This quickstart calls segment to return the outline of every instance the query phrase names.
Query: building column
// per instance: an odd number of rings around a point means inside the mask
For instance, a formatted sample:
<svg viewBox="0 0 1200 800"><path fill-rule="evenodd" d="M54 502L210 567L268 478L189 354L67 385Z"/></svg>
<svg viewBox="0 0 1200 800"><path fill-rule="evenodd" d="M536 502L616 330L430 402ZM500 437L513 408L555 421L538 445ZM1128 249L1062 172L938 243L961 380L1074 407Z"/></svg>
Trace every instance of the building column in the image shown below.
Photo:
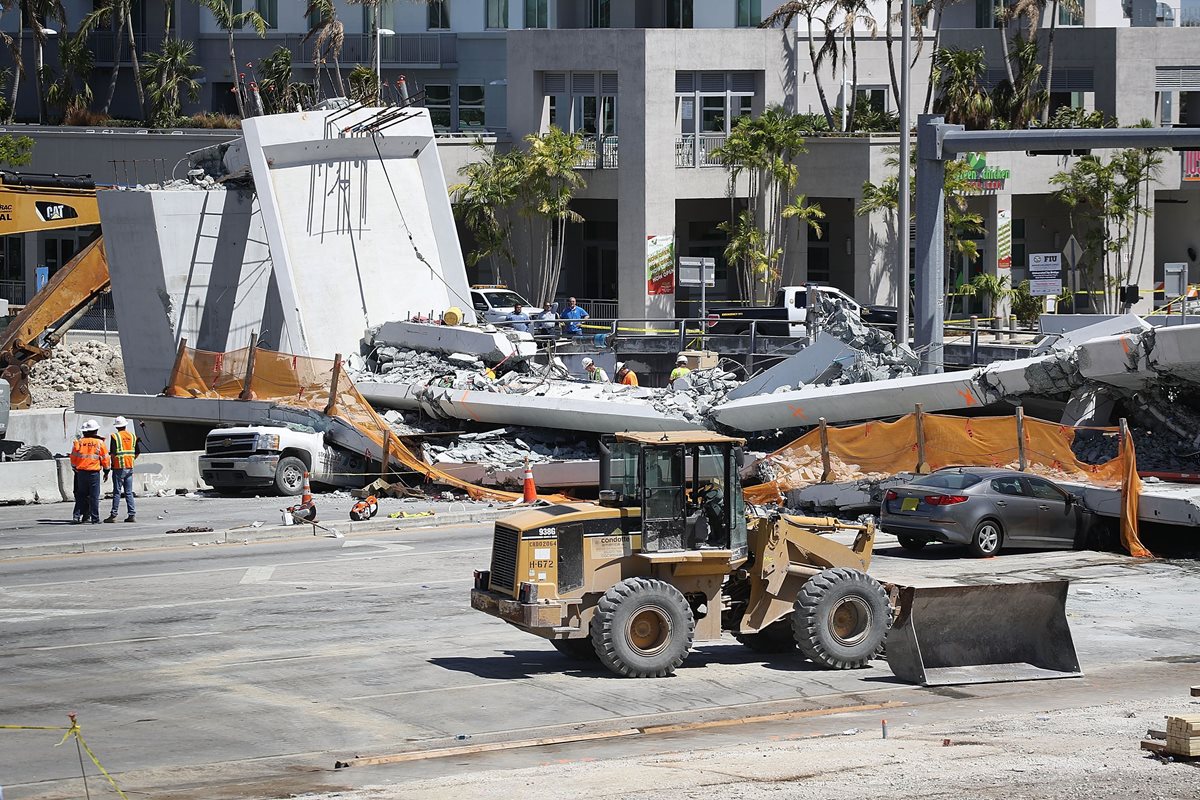
<svg viewBox="0 0 1200 800"><path fill-rule="evenodd" d="M802 285L807 282L808 270L808 244L810 232L809 224L800 220L793 220L788 224L793 228L786 236L786 242L785 261L781 264L782 286L788 286Z"/></svg>
<svg viewBox="0 0 1200 800"><path fill-rule="evenodd" d="M982 267L985 274L1009 278L1009 288L1014 288L1012 282L1012 196L1008 194L998 194L984 197L984 226L986 230L985 252ZM993 305L990 315L999 320L999 327L1008 327L1011 303L1007 297Z"/></svg>
<svg viewBox="0 0 1200 800"><path fill-rule="evenodd" d="M674 292L653 294L648 281L647 247L650 237L674 237L676 211L674 150L676 138L673 51L672 47L655 47L651 40L659 38L652 29L621 31L624 56L618 72L618 124L619 142L618 197L618 310L622 318L672 318L676 315Z"/></svg>

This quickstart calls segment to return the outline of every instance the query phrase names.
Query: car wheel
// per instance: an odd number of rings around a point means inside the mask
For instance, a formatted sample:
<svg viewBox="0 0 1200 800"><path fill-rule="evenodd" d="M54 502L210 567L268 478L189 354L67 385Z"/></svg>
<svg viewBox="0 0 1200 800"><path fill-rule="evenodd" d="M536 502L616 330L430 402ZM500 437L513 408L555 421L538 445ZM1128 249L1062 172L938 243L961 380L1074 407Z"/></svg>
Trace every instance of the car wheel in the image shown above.
<svg viewBox="0 0 1200 800"><path fill-rule="evenodd" d="M296 496L302 493L304 482L304 473L308 470L300 459L293 456L287 456L279 460L277 467L274 481L276 489L281 496Z"/></svg>
<svg viewBox="0 0 1200 800"><path fill-rule="evenodd" d="M899 543L902 548L908 551L915 552L922 550L928 542L924 540L908 536L898 536L897 538Z"/></svg>
<svg viewBox="0 0 1200 800"><path fill-rule="evenodd" d="M997 555L1001 549L1003 534L1000 524L996 521L991 519L985 519L977 525L968 548L973 556L983 558Z"/></svg>

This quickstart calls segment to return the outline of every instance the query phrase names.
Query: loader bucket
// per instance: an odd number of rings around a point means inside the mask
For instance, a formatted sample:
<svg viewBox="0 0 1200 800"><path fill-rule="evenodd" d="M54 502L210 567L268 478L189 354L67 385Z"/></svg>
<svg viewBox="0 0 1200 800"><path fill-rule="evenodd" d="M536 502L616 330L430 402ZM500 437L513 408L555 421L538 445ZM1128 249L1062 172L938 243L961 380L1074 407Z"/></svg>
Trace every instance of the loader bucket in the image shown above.
<svg viewBox="0 0 1200 800"><path fill-rule="evenodd" d="M1065 614L1068 580L1025 583L925 588L900 587L901 614L886 639L886 658L894 674L903 680L928 686L1030 680L1082 676Z"/></svg>

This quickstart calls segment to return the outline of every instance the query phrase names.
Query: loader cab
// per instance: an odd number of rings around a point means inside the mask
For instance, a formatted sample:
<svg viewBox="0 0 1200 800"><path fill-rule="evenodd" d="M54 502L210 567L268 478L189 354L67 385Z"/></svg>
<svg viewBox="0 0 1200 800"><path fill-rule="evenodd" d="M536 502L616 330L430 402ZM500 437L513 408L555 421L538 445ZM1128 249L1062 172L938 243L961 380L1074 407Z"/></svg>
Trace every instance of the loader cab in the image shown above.
<svg viewBox="0 0 1200 800"><path fill-rule="evenodd" d="M740 473L743 440L701 432L673 433L626 433L602 438L600 502L603 506L640 509L642 550L646 552L675 552L697 550L730 550L734 559L746 556L747 529Z"/></svg>

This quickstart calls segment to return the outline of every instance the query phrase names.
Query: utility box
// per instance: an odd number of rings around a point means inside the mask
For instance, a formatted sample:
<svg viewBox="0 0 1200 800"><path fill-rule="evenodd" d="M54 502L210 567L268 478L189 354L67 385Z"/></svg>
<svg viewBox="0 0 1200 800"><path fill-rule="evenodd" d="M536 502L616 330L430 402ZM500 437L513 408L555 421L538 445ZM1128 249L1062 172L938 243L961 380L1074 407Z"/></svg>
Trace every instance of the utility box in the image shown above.
<svg viewBox="0 0 1200 800"><path fill-rule="evenodd" d="M713 368L717 366L720 356L717 352L704 350L684 350L680 354L688 359L687 367L692 370Z"/></svg>

